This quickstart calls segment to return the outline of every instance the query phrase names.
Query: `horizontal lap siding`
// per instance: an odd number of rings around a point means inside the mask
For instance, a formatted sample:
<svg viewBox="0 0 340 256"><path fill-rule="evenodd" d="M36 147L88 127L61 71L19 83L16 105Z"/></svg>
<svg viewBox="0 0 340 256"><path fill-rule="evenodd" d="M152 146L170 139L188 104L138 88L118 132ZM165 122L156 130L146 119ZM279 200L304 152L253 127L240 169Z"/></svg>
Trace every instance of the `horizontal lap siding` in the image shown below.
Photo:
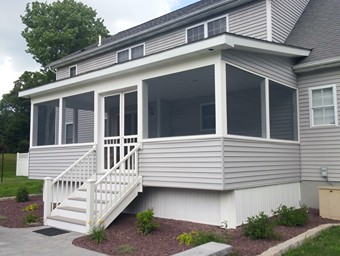
<svg viewBox="0 0 340 256"><path fill-rule="evenodd" d="M140 153L139 162L139 168L140 172L143 177L143 185L147 186L188 188L222 190L222 168L221 139L207 139L205 140L198 140L166 142L143 142L143 149Z"/></svg>
<svg viewBox="0 0 340 256"><path fill-rule="evenodd" d="M275 42L284 43L290 33L310 0L284 0L286 1L278 0L272 0L272 17L273 41Z"/></svg>
<svg viewBox="0 0 340 256"><path fill-rule="evenodd" d="M112 51L111 51L107 53L90 59L79 63L77 66L78 75L81 74L94 70L109 66L115 64L116 60L116 52Z"/></svg>
<svg viewBox="0 0 340 256"><path fill-rule="evenodd" d="M60 80L62 79L69 78L70 76L69 70L69 66L65 67L62 67L57 69L56 74L56 80Z"/></svg>
<svg viewBox="0 0 340 256"><path fill-rule="evenodd" d="M186 43L186 33L184 27L183 29L177 30L158 37L156 37L146 42L145 47L145 54L147 55L166 50Z"/></svg>
<svg viewBox="0 0 340 256"><path fill-rule="evenodd" d="M224 173L225 189L236 189L250 187L296 182L300 182L300 164L299 145L291 143L267 142L244 140L232 139L224 139Z"/></svg>
<svg viewBox="0 0 340 256"><path fill-rule="evenodd" d="M302 180L307 181L324 181L320 174L320 167L328 167L329 181L340 182L340 127L310 127L309 104L308 89L315 86L330 85L335 84L340 85L340 69L335 69L327 72L315 72L311 74L302 75L299 79L300 126L301 154ZM339 120L340 106L340 90L337 86L338 112L338 118Z"/></svg>
<svg viewBox="0 0 340 256"><path fill-rule="evenodd" d="M283 84L295 87L297 86L297 81L296 76L292 70L293 60L286 58L262 54L258 54L235 50L224 50L222 56L223 60L242 68L266 77L273 80Z"/></svg>
<svg viewBox="0 0 340 256"><path fill-rule="evenodd" d="M29 169L29 178L34 179L43 179L46 177L50 177L54 178L65 170L87 152L93 147L90 145L80 145L78 146L57 147L45 148L30 148Z"/></svg>
<svg viewBox="0 0 340 256"><path fill-rule="evenodd" d="M229 13L229 32L237 34L256 38L265 40L267 39L266 8L266 4L264 0L259 2L245 7Z"/></svg>

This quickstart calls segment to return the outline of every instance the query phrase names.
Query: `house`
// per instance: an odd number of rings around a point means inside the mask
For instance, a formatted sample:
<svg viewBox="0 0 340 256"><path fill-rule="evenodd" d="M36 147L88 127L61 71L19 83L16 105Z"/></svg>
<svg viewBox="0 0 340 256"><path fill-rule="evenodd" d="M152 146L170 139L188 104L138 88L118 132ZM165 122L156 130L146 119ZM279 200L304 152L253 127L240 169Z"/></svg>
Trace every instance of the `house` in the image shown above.
<svg viewBox="0 0 340 256"><path fill-rule="evenodd" d="M203 0L119 33L48 65L58 74L56 82L21 92L18 96L32 98L29 178L44 179L45 223L56 227L85 232L102 221L106 227L123 211L134 213L153 207L156 216L217 225L226 220L229 227L235 227L261 211L269 214L281 204L298 207L303 203L318 207L317 186L340 181L339 160L340 146L337 139L340 135L337 108L337 85L340 80L339 64L340 48L336 45L340 27L334 26L340 7L338 1L296 0Z"/></svg>

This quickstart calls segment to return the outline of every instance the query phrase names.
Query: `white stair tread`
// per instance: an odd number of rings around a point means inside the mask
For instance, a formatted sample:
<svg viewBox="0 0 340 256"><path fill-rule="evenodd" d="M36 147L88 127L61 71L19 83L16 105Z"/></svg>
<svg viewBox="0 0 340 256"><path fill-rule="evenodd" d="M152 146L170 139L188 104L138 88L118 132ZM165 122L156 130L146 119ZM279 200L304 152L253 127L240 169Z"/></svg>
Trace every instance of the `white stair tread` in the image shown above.
<svg viewBox="0 0 340 256"><path fill-rule="evenodd" d="M57 216L57 215L55 216L49 216L46 218L53 220L64 222L66 222L78 225L84 226L86 225L86 221L75 219L61 216Z"/></svg>
<svg viewBox="0 0 340 256"><path fill-rule="evenodd" d="M80 197L69 197L68 200L80 201L85 202L86 202L86 198ZM103 200L96 199L98 200L96 200L97 204L99 202L103 203L107 203L109 201Z"/></svg>
<svg viewBox="0 0 340 256"><path fill-rule="evenodd" d="M99 190L96 192L100 193L104 193L107 192L108 194L112 192L112 194L117 193L119 193L119 191L107 190ZM78 191L85 192L88 190L85 188L80 188L82 189L78 189Z"/></svg>
<svg viewBox="0 0 340 256"><path fill-rule="evenodd" d="M58 209L71 211L83 213L86 213L86 209L82 208L67 206L61 206L59 207L58 208Z"/></svg>

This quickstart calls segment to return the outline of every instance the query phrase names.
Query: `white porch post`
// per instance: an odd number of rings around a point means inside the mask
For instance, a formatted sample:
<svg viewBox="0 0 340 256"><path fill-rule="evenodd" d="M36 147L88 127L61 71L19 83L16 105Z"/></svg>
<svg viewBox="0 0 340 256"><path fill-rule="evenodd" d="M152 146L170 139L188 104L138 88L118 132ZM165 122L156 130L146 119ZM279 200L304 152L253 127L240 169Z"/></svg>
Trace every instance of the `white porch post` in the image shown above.
<svg viewBox="0 0 340 256"><path fill-rule="evenodd" d="M142 82L141 80L137 87L137 123L138 121L137 130L137 141L140 142L143 138L148 137L148 111L147 113L148 107L147 90L147 86L143 84L143 80Z"/></svg>
<svg viewBox="0 0 340 256"><path fill-rule="evenodd" d="M104 136L105 113L104 106L104 98L100 95L97 93L95 93L95 114L94 118L95 122L94 131L94 143L97 144L96 159L97 173L102 172L104 169L104 164L103 166L104 158L104 146L103 142Z"/></svg>
<svg viewBox="0 0 340 256"><path fill-rule="evenodd" d="M94 196L95 190L95 180L94 180L91 179L86 181L87 185L86 207L86 231L88 234L91 230L91 228L95 226L94 210L95 200L95 194Z"/></svg>
<svg viewBox="0 0 340 256"><path fill-rule="evenodd" d="M47 176L44 180L43 200L44 202L44 222L49 215L50 215L51 211L51 203L53 203L52 200L52 180L53 182L52 178L48 177Z"/></svg>
<svg viewBox="0 0 340 256"><path fill-rule="evenodd" d="M215 113L216 121L215 126L216 124L216 135L223 136L226 134L227 130L227 108L226 85L226 66L224 61L220 60L220 55L218 55L218 61L215 62Z"/></svg>

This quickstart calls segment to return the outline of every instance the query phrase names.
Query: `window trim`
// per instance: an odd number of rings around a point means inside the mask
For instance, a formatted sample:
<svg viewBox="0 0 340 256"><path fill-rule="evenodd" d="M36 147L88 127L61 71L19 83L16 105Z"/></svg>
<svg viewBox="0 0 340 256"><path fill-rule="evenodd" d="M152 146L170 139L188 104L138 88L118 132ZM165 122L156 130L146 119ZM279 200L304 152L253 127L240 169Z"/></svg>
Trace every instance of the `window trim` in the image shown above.
<svg viewBox="0 0 340 256"><path fill-rule="evenodd" d="M73 66L69 66L69 76L70 78L74 77L78 75L78 72L77 65L71 65ZM73 76L71 76L71 69L74 68L75 68L75 75Z"/></svg>
<svg viewBox="0 0 340 256"><path fill-rule="evenodd" d="M215 130L216 132L216 110L215 113L215 128L211 129L203 128L203 113L202 108L205 106L213 106L215 110L216 103L215 105L215 102L208 102L206 103L201 103L200 106L200 131L205 132L213 131Z"/></svg>
<svg viewBox="0 0 340 256"><path fill-rule="evenodd" d="M130 47L125 48L120 50L116 52L116 63L123 63L127 61L121 62L119 62L118 59L118 54L127 50L128 50L128 58L127 62L128 61L140 58L144 56L145 56L145 43L140 43L142 44L137 44ZM132 48L141 47L139 46L143 46L143 55L141 57L135 58L132 59Z"/></svg>
<svg viewBox="0 0 340 256"><path fill-rule="evenodd" d="M331 127L338 126L338 119L337 100L337 95L336 84L328 84L330 85L325 85L312 87L308 89L309 109L310 126L311 128L326 127ZM334 124L322 124L318 125L314 124L314 116L312 100L312 92L315 90L326 89L328 88L332 88L333 103L334 115Z"/></svg>
<svg viewBox="0 0 340 256"><path fill-rule="evenodd" d="M198 27L202 25L204 26L204 39L208 38L208 23L224 18L226 18L226 31L228 34L229 30L229 15L227 14L225 15L219 16L205 21L200 23L198 23L189 27L187 27L185 31L186 35L186 43L188 43L188 30L192 29L193 28ZM191 44L192 43L197 41L192 41Z"/></svg>
<svg viewBox="0 0 340 256"><path fill-rule="evenodd" d="M66 122L65 125L65 143L63 144L74 144L74 123L72 122ZM68 140L67 133L67 127L68 125L72 125L72 141L71 143L67 143L67 138Z"/></svg>

